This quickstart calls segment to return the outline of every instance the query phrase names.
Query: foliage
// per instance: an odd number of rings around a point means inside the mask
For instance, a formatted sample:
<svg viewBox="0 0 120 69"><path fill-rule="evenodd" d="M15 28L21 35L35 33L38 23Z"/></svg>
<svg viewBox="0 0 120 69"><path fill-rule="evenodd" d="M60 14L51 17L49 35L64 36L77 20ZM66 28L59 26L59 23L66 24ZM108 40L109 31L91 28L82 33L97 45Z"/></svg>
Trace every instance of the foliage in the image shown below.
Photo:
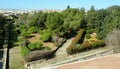
<svg viewBox="0 0 120 69"><path fill-rule="evenodd" d="M72 44L76 44L81 40L85 30L84 29L80 29L78 33L75 37L72 42Z"/></svg>
<svg viewBox="0 0 120 69"><path fill-rule="evenodd" d="M29 32L34 33L38 33L36 32L40 29L36 27L30 27L29 30Z"/></svg>
<svg viewBox="0 0 120 69"><path fill-rule="evenodd" d="M72 54L80 52L87 50L94 49L100 47L105 46L105 42L102 40L97 40L91 43L87 42L87 41L82 44L79 46L70 46L67 48L67 52L68 54Z"/></svg>
<svg viewBox="0 0 120 69"><path fill-rule="evenodd" d="M51 39L51 32L48 30L43 30L43 33L41 37L39 38L43 41L49 41L47 40Z"/></svg>
<svg viewBox="0 0 120 69"><path fill-rule="evenodd" d="M21 35L24 37L30 36L31 33L29 31L23 30L22 29Z"/></svg>
<svg viewBox="0 0 120 69"><path fill-rule="evenodd" d="M30 50L25 46L20 46L21 48L21 54L24 58L29 52L30 54Z"/></svg>
<svg viewBox="0 0 120 69"><path fill-rule="evenodd" d="M43 34L42 30L38 30L37 34L38 32L41 36Z"/></svg>
<svg viewBox="0 0 120 69"><path fill-rule="evenodd" d="M90 37L90 34L86 34L85 37L87 39L91 38Z"/></svg>
<svg viewBox="0 0 120 69"><path fill-rule="evenodd" d="M45 42L46 41L48 41L51 37L51 35L49 34L43 34L40 39Z"/></svg>
<svg viewBox="0 0 120 69"><path fill-rule="evenodd" d="M31 51L36 50L38 50L43 49L42 44L43 43L37 42L33 43L30 43L28 46L28 47Z"/></svg>

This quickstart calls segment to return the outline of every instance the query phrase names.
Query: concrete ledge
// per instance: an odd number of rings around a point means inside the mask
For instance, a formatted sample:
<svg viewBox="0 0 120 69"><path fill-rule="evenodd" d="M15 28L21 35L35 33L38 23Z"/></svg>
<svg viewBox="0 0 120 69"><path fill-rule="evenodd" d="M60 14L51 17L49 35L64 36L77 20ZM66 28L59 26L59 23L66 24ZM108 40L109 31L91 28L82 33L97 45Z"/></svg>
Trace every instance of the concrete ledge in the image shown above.
<svg viewBox="0 0 120 69"><path fill-rule="evenodd" d="M50 65L47 67L40 68L43 69L49 68L50 69L55 67L58 66L69 63L78 61L81 62L84 60L85 60L97 57L102 56L113 54L113 50L111 49L105 49L107 50L102 50L94 53L88 54L84 56L82 56L69 60L68 60L54 64Z"/></svg>

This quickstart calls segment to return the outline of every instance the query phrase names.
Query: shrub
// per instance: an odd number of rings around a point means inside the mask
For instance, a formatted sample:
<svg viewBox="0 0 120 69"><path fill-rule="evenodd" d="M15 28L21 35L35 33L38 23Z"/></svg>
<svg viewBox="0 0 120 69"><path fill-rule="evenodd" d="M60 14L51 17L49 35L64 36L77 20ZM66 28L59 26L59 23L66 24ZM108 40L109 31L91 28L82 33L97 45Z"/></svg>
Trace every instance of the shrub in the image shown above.
<svg viewBox="0 0 120 69"><path fill-rule="evenodd" d="M90 37L90 34L86 34L85 37L87 39L91 38Z"/></svg>
<svg viewBox="0 0 120 69"><path fill-rule="evenodd" d="M76 44L81 40L84 33L84 29L80 29L78 33L75 37L72 42L72 44Z"/></svg>
<svg viewBox="0 0 120 69"><path fill-rule="evenodd" d="M29 30L30 33L37 33L38 30L40 30L36 27L30 27Z"/></svg>
<svg viewBox="0 0 120 69"><path fill-rule="evenodd" d="M38 30L38 33L42 35L43 34L42 30Z"/></svg>
<svg viewBox="0 0 120 69"><path fill-rule="evenodd" d="M75 37L70 45L67 49L67 53L70 54L74 54L78 49L76 46L77 43L81 40L85 30L84 29L80 29L78 33Z"/></svg>
<svg viewBox="0 0 120 69"><path fill-rule="evenodd" d="M29 52L30 54L30 50L25 46L20 46L21 48L21 54L24 58Z"/></svg>
<svg viewBox="0 0 120 69"><path fill-rule="evenodd" d="M100 47L105 46L105 42L102 40L96 40L96 41L91 43L87 42L87 41L82 44L79 46L70 46L67 48L67 52L68 54L72 54L84 51L97 48Z"/></svg>
<svg viewBox="0 0 120 69"><path fill-rule="evenodd" d="M35 43L36 49L43 49L42 44L43 43L37 42Z"/></svg>
<svg viewBox="0 0 120 69"><path fill-rule="evenodd" d="M43 33L41 37L39 38L43 41L47 41L51 39L51 32L48 30L43 30Z"/></svg>
<svg viewBox="0 0 120 69"><path fill-rule="evenodd" d="M36 49L35 44L36 43L30 43L28 46L29 49L33 51L34 50Z"/></svg>
<svg viewBox="0 0 120 69"><path fill-rule="evenodd" d="M21 33L22 36L25 37L30 36L31 33L28 31L23 30Z"/></svg>
<svg viewBox="0 0 120 69"><path fill-rule="evenodd" d="M47 41L51 38L51 34L43 34L40 39L43 41Z"/></svg>
<svg viewBox="0 0 120 69"><path fill-rule="evenodd" d="M87 34L91 34L96 30L92 29L89 29L87 30L86 31Z"/></svg>
<svg viewBox="0 0 120 69"><path fill-rule="evenodd" d="M69 54L73 54L75 51L75 46L69 46L67 49L67 53Z"/></svg>
<svg viewBox="0 0 120 69"><path fill-rule="evenodd" d="M43 43L37 42L33 43L30 43L28 46L29 49L33 51L34 50L43 49L42 44Z"/></svg>

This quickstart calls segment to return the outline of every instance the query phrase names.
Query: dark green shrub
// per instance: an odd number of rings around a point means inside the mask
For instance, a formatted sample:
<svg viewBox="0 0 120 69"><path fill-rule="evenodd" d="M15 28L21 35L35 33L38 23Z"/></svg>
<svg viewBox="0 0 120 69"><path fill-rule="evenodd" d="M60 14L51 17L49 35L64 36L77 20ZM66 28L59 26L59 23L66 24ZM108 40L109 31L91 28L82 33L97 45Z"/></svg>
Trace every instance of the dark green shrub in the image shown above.
<svg viewBox="0 0 120 69"><path fill-rule="evenodd" d="M21 54L24 58L29 52L30 54L30 50L25 46L20 46L21 48Z"/></svg>
<svg viewBox="0 0 120 69"><path fill-rule="evenodd" d="M90 34L86 34L85 37L87 39L91 38L90 37Z"/></svg>

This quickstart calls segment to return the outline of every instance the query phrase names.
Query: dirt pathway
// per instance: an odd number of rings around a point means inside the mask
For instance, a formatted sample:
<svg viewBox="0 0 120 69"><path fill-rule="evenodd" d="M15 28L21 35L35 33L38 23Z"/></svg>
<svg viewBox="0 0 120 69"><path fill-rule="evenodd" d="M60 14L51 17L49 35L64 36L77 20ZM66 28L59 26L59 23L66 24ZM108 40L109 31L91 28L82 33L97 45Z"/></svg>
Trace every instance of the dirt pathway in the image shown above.
<svg viewBox="0 0 120 69"><path fill-rule="evenodd" d="M67 54L66 50L71 43L73 39L73 38L69 39L63 44L63 45L56 53L56 57L59 56L67 56Z"/></svg>

